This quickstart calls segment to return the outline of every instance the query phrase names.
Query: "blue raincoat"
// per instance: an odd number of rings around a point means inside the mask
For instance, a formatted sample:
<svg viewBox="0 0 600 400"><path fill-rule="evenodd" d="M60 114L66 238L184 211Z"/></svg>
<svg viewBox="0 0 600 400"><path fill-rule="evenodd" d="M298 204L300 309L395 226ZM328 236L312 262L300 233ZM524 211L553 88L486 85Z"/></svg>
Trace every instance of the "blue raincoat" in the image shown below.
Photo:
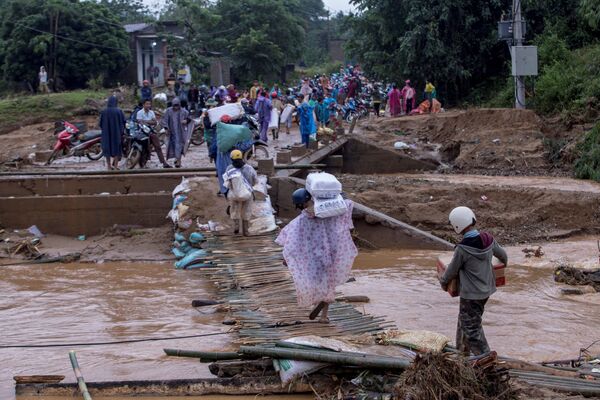
<svg viewBox="0 0 600 400"><path fill-rule="evenodd" d="M108 100L107 104L107 108L102 111L100 115L100 120L99 124L102 132L101 141L102 149L104 157L120 157L122 154L122 137L126 124L126 119L124 113L117 107L118 101L115 96L111 96Z"/></svg>
<svg viewBox="0 0 600 400"><path fill-rule="evenodd" d="M308 102L303 102L297 109L299 120L300 131L302 139L302 143L308 146L309 138L312 133L316 132L316 125L313 116L314 107L312 107Z"/></svg>

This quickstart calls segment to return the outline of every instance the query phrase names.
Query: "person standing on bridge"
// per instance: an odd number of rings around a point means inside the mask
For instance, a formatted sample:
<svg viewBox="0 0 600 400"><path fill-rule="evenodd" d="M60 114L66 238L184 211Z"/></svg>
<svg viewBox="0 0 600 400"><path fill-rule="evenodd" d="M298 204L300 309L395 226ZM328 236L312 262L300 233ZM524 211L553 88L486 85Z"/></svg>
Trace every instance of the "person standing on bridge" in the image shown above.
<svg viewBox="0 0 600 400"><path fill-rule="evenodd" d="M106 109L101 112L99 124L102 134L101 139L101 143L103 154L106 159L107 170L117 170L122 153L122 139L126 124L126 119L124 114L118 106L118 98L114 95L108 98Z"/></svg>
<svg viewBox="0 0 600 400"><path fill-rule="evenodd" d="M181 160L187 149L191 138L190 123L189 125L190 120L188 111L182 108L180 98L174 98L171 107L167 109L161 121L161 126L167 130L169 137L167 149L167 159L175 158L175 168L181 168Z"/></svg>
<svg viewBox="0 0 600 400"><path fill-rule="evenodd" d="M455 231L463 236L462 241L456 246L453 257L445 272L440 279L440 283L443 290L447 291L450 283L453 279L459 278L459 292L460 300L456 339L456 345L459 351L468 354L481 355L490 351L489 346L482 327L482 318L485 306L489 298L496 290L496 281L491 257L496 256L506 267L508 260L507 255L504 249L496 242L491 234L484 232L480 232L475 228L476 220L474 212L466 207L457 207L451 211L449 217L450 223Z"/></svg>
<svg viewBox="0 0 600 400"><path fill-rule="evenodd" d="M253 167L245 163L243 159L243 153L236 149L230 152L231 164L227 168L223 177L224 185L226 189L225 195L230 205L230 216L234 223L234 232L236 235L241 231L244 236L248 236L249 222L252 215L253 187L257 182L257 174Z"/></svg>
<svg viewBox="0 0 600 400"><path fill-rule="evenodd" d="M351 232L353 228L352 216L353 202L345 199L347 210L343 215L324 218L315 217L314 205L311 195L306 189L302 188L295 191L291 197L296 208L302 210L300 215L290 222L281 232L275 241L283 247L283 257L292 275L296 289L298 305L302 307L315 307L309 315L310 320L315 319L321 312L320 323L329 323L328 314L329 304L335 301L336 286L343 284L347 281L355 258L358 253L357 249L353 242Z"/></svg>

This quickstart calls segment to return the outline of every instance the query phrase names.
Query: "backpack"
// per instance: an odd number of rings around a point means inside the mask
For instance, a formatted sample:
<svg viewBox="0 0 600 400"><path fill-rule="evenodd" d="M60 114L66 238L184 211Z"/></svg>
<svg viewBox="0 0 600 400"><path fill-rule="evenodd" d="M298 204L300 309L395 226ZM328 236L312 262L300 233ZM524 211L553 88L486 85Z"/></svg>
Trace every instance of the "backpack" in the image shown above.
<svg viewBox="0 0 600 400"><path fill-rule="evenodd" d="M251 199L253 193L252 188L246 179L243 175L240 169L234 168L224 174L225 185L229 190L227 194L228 200L237 201L247 201Z"/></svg>

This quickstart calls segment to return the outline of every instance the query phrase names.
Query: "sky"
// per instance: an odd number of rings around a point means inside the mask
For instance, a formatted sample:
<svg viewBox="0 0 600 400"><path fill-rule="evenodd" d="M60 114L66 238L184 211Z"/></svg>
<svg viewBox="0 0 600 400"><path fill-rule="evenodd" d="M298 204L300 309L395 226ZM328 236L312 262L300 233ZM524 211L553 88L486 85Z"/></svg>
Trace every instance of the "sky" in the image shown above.
<svg viewBox="0 0 600 400"><path fill-rule="evenodd" d="M353 7L349 4L349 0L323 0L325 6L335 11L342 11L346 12L354 10L353 9Z"/></svg>
<svg viewBox="0 0 600 400"><path fill-rule="evenodd" d="M347 12L352 11L355 9L349 4L349 0L323 0L324 4L328 8L332 11L340 11ZM164 0L143 0L144 3L150 6L154 6L158 3L159 4L164 4Z"/></svg>

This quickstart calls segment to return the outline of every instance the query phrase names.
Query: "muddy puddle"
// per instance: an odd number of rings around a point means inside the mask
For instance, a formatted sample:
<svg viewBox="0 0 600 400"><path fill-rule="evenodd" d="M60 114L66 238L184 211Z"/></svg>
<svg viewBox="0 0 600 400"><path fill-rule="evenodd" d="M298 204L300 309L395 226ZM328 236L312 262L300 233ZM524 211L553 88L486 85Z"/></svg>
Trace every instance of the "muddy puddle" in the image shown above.
<svg viewBox="0 0 600 400"><path fill-rule="evenodd" d="M67 347L23 349L0 349L0 399L12 399L14 395L13 375L50 374L66 375L68 381L74 381L67 351L75 349L86 380L92 381L144 379L172 379L190 377L203 378L212 377L205 365L193 360L169 358L163 354L163 347L191 349L227 349L231 339L229 335L88 347L83 343L120 341L133 339L181 336L227 331L221 323L222 315L201 314L190 306L193 298L208 298L211 287L198 274L174 270L172 264L106 263L102 264L77 264L36 266L0 267L0 345L40 345L56 343L82 343Z"/></svg>
<svg viewBox="0 0 600 400"><path fill-rule="evenodd" d="M173 270L171 264L105 263L0 267L0 345L45 345L55 343L75 343L67 347L37 348L0 348L0 399L14 399L13 375L50 374L67 375L65 381L74 382L68 358L68 350L76 349L86 381L149 379L210 378L206 365L190 359L167 358L162 352L165 347L204 350L227 350L233 347L230 334L176 340L90 346L85 343L109 342L145 338L184 336L227 331L221 323L222 315L208 312L201 314L190 306L191 299L211 298L212 289L199 273ZM597 265L596 241L589 239L543 246L547 254L541 259L526 259L519 248L509 248L514 263L507 272L508 286L500 289L490 302L485 317L486 335L493 348L506 355L534 360L576 357L580 348L598 339L597 328L600 324L600 295L564 297L551 278L555 259L566 258L590 266ZM357 259L353 273L356 282L346 284L341 290L346 294L370 296L371 302L359 308L375 315L385 315L400 328L433 330L454 337L458 302L439 289L434 271L435 259L440 253L419 250L362 252ZM203 399L224 399L228 397L203 397Z"/></svg>

